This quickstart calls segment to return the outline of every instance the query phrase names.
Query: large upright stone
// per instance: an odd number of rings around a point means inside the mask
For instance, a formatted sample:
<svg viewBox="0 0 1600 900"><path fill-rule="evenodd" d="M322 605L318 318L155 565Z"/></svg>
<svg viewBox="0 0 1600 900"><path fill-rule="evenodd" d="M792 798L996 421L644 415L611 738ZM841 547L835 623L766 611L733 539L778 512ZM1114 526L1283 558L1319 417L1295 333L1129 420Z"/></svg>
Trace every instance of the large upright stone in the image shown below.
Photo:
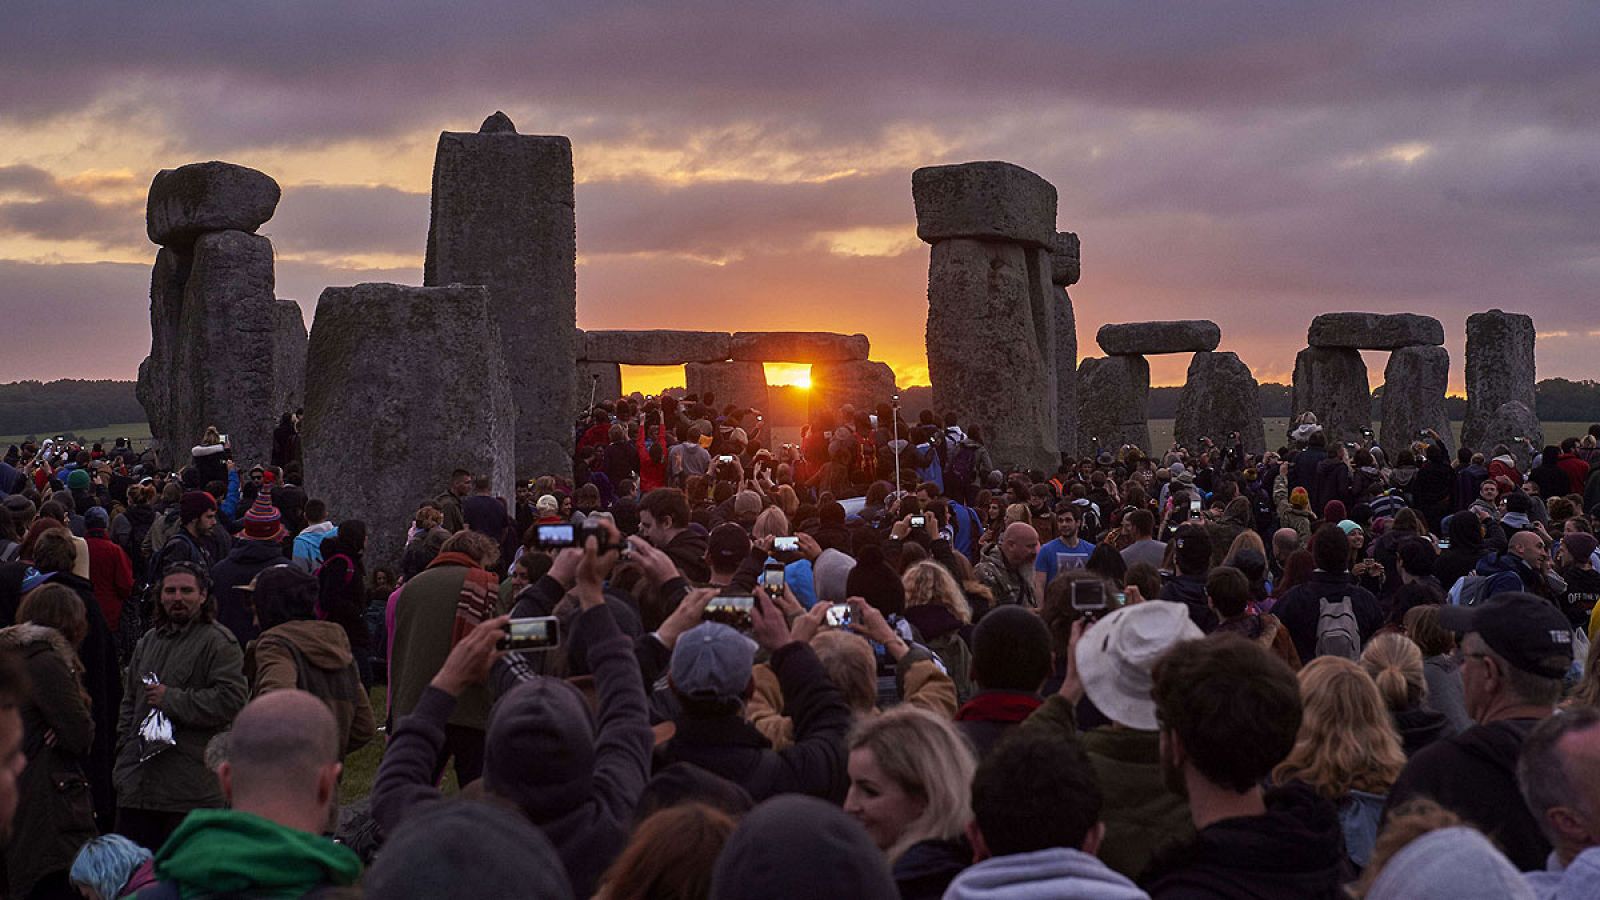
<svg viewBox="0 0 1600 900"><path fill-rule="evenodd" d="M1259 385L1247 365L1233 352L1198 352L1192 357L1180 396L1173 437L1177 443L1193 448L1200 447L1202 438L1210 437L1218 446L1234 446L1229 436L1237 431L1247 453L1261 454L1267 449L1260 400Z"/></svg>
<svg viewBox="0 0 1600 900"><path fill-rule="evenodd" d="M893 370L882 362L862 361L821 362L812 364L810 371L810 387L808 392L809 418L815 423L819 413L835 414L841 406L849 405L858 410L874 410L878 404L890 402L898 391Z"/></svg>
<svg viewBox="0 0 1600 900"><path fill-rule="evenodd" d="M1115 452L1125 444L1136 447L1147 453L1152 449L1148 421L1148 403L1150 380L1148 361L1142 356L1087 357L1081 361L1077 374L1077 389L1079 433L1078 452L1080 456L1096 456L1103 451Z"/></svg>
<svg viewBox="0 0 1600 900"><path fill-rule="evenodd" d="M587 361L580 360L577 364L576 396L575 413L581 414L593 408L595 404L618 400L622 395L622 382L620 365L616 363Z"/></svg>
<svg viewBox="0 0 1600 900"><path fill-rule="evenodd" d="M178 457L183 443L172 443L176 428L176 408L191 404L189 397L192 379L178 376L177 371L181 321L186 286L193 261L193 255L163 247L158 251L152 273L150 294L151 350L139 369L136 393L159 446L162 463L176 466L184 461Z"/></svg>
<svg viewBox="0 0 1600 900"><path fill-rule="evenodd" d="M1293 379L1292 412L1295 417L1306 411L1314 412L1329 441L1357 441L1364 438L1363 431L1370 427L1371 401L1367 370L1359 351L1352 349L1310 347L1297 353Z"/></svg>
<svg viewBox="0 0 1600 900"><path fill-rule="evenodd" d="M1048 252L1019 245L965 240L943 240L933 246L930 257L929 304L926 341L934 409L955 414L962 426L978 425L998 467L1052 470L1059 464L1055 391L1053 314L1049 307L1056 295L1049 282L1050 268Z"/></svg>
<svg viewBox="0 0 1600 900"><path fill-rule="evenodd" d="M495 496L513 496L515 471L512 451L515 420L510 381L489 307L489 292L480 286L413 287L386 283L326 288L317 304L307 359L307 390L303 435L307 490L343 518L364 520L369 526L368 565L395 564L404 545L407 525L420 502L443 492L452 470L458 467L490 476Z"/></svg>
<svg viewBox="0 0 1600 900"><path fill-rule="evenodd" d="M568 472L573 433L568 411L575 393L576 245L572 151L568 137L518 135L503 114L489 118L479 133L443 132L439 138L433 175L431 215L424 275L425 285L482 285L488 288L490 313L494 318L517 405L515 452L518 472L528 475Z"/></svg>
<svg viewBox="0 0 1600 900"><path fill-rule="evenodd" d="M609 362L633 365L680 365L692 362L708 362L723 361L729 358L730 333L726 332L671 330L642 330L636 331L592 330L585 333L578 358L594 362Z"/></svg>
<svg viewBox="0 0 1600 900"><path fill-rule="evenodd" d="M153 180L147 196L147 235L152 243L187 251L202 233L230 230L253 232L272 216L282 193L278 185L271 177L255 169L219 161L190 164L158 172Z"/></svg>
<svg viewBox="0 0 1600 900"><path fill-rule="evenodd" d="M302 407L304 402L304 387L308 334L301 308L295 300L279 298L275 302L275 333L273 347L276 384L281 407L273 412L279 414Z"/></svg>
<svg viewBox="0 0 1600 900"><path fill-rule="evenodd" d="M1384 388L1380 402L1381 422L1379 438L1382 446L1395 451L1410 444L1425 428L1437 432L1447 449L1453 449L1454 442L1445 402L1449 371L1449 353L1443 346L1408 346L1396 350L1391 354L1384 373Z"/></svg>
<svg viewBox="0 0 1600 900"><path fill-rule="evenodd" d="M1054 242L1058 194L1054 186L1033 172L1007 162L989 161L919 168L911 175L918 237L931 245L951 238L1014 243L1049 249Z"/></svg>
<svg viewBox="0 0 1600 900"><path fill-rule="evenodd" d="M730 344L730 358L735 360L800 363L813 363L847 361L864 361L869 357L870 345L866 335L792 331L788 332L737 332L732 334Z"/></svg>
<svg viewBox="0 0 1600 900"><path fill-rule="evenodd" d="M1054 348L1054 360L1057 431L1057 444L1062 451L1072 453L1078 445L1077 354L1077 337L1074 311L1067 287L1077 282L1080 274L1080 241L1075 233L1057 233L1055 244L1050 252L1053 290L1050 303Z"/></svg>
<svg viewBox="0 0 1600 900"><path fill-rule="evenodd" d="M1396 350L1404 347L1442 345L1444 341L1443 325L1436 318L1415 314L1383 314L1367 312L1333 312L1315 316L1308 330L1308 345L1312 347L1342 348L1364 350Z"/></svg>
<svg viewBox="0 0 1600 900"><path fill-rule="evenodd" d="M768 403L768 394L763 365L759 362L736 361L730 362L690 363L685 365L686 392L704 397L707 392L712 393L718 410L730 405L766 410Z"/></svg>
<svg viewBox="0 0 1600 900"><path fill-rule="evenodd" d="M1179 320L1108 324L1102 325L1096 336L1097 342L1103 351L1110 355L1156 355L1213 351L1219 345L1221 334L1219 326L1209 320Z"/></svg>
<svg viewBox="0 0 1600 900"><path fill-rule="evenodd" d="M1465 383L1467 396L1467 408L1462 435L1463 444L1476 450L1487 450L1489 435L1488 422L1504 404L1516 401L1529 410L1536 410L1535 326L1530 316L1494 310L1469 316L1466 325Z"/></svg>
<svg viewBox="0 0 1600 900"><path fill-rule="evenodd" d="M1543 447L1544 441L1541 424L1535 412L1529 407L1519 401L1508 401L1481 420L1481 433L1478 445L1467 445L1481 450L1488 458L1498 446L1503 445L1508 448L1520 468L1526 471L1533 465L1533 452Z"/></svg>

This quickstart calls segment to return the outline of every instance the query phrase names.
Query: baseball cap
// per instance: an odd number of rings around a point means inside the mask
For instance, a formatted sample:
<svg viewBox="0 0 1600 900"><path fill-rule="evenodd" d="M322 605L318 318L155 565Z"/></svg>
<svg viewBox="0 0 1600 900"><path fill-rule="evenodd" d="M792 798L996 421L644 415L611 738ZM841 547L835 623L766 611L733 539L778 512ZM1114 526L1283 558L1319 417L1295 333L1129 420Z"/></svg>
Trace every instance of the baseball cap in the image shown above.
<svg viewBox="0 0 1600 900"><path fill-rule="evenodd" d="M1438 618L1441 627L1460 633L1476 632L1488 647L1517 669L1546 678L1560 678L1566 674L1573 660L1572 629L1565 615L1543 598L1524 592L1509 592L1496 595L1476 606L1441 606Z"/></svg>
<svg viewBox="0 0 1600 900"><path fill-rule="evenodd" d="M724 523L713 528L708 536L708 556L724 565L735 565L750 553L751 539L741 526L733 523Z"/></svg>
<svg viewBox="0 0 1600 900"><path fill-rule="evenodd" d="M675 644L669 666L669 676L676 691L684 696L709 700L728 699L741 696L750 683L756 643L731 627L717 622L705 622L682 634Z"/></svg>
<svg viewBox="0 0 1600 900"><path fill-rule="evenodd" d="M1180 641L1204 638L1203 632L1191 621L1186 604L1164 601L1150 601L1116 610L1097 622L1084 634L1077 647L1076 662L1085 692L1094 705L1114 721L1138 730L1155 731L1158 727L1151 672L1157 660Z"/></svg>

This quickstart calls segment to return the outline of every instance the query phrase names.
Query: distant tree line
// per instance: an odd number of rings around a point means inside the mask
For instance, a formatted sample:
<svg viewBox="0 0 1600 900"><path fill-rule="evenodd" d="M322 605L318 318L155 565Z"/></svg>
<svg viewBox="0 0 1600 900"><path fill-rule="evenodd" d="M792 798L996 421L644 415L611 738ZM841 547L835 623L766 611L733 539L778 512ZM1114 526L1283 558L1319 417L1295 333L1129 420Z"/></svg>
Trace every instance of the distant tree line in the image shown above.
<svg viewBox="0 0 1600 900"><path fill-rule="evenodd" d="M90 429L112 424L143 421L147 415L135 397L135 382L103 380L60 380L51 382L25 381L0 385L0 434L33 434L40 435L62 433L72 429Z"/></svg>

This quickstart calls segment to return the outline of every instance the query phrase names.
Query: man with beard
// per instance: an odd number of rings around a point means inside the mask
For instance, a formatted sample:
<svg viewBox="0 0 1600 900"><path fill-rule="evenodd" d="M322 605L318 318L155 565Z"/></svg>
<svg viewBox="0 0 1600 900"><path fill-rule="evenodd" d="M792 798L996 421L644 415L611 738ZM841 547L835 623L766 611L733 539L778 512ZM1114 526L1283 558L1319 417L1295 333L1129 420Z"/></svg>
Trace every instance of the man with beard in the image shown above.
<svg viewBox="0 0 1600 900"><path fill-rule="evenodd" d="M239 644L227 629L216 623L206 570L190 562L179 562L167 568L161 578L153 625L132 651L120 712L115 782L118 795L117 832L146 847L160 847L191 809L223 807L224 799L216 779L203 762L210 738L227 728L248 699ZM139 728L151 710L159 709L171 722L174 745L152 744L142 739ZM153 675L157 683L146 684L146 677Z"/></svg>

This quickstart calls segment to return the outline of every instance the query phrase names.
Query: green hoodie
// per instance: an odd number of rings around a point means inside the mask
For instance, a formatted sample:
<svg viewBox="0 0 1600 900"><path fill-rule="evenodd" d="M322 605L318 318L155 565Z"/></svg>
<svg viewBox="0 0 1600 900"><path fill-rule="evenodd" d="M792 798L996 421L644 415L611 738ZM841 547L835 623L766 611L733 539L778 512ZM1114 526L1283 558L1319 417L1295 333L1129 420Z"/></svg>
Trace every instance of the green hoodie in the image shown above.
<svg viewBox="0 0 1600 900"><path fill-rule="evenodd" d="M360 859L349 849L320 836L282 826L254 814L230 810L197 809L189 814L156 855L155 868L158 879L178 882L182 898L248 890L264 897L297 897L325 884L344 886L354 884L361 872Z"/></svg>

